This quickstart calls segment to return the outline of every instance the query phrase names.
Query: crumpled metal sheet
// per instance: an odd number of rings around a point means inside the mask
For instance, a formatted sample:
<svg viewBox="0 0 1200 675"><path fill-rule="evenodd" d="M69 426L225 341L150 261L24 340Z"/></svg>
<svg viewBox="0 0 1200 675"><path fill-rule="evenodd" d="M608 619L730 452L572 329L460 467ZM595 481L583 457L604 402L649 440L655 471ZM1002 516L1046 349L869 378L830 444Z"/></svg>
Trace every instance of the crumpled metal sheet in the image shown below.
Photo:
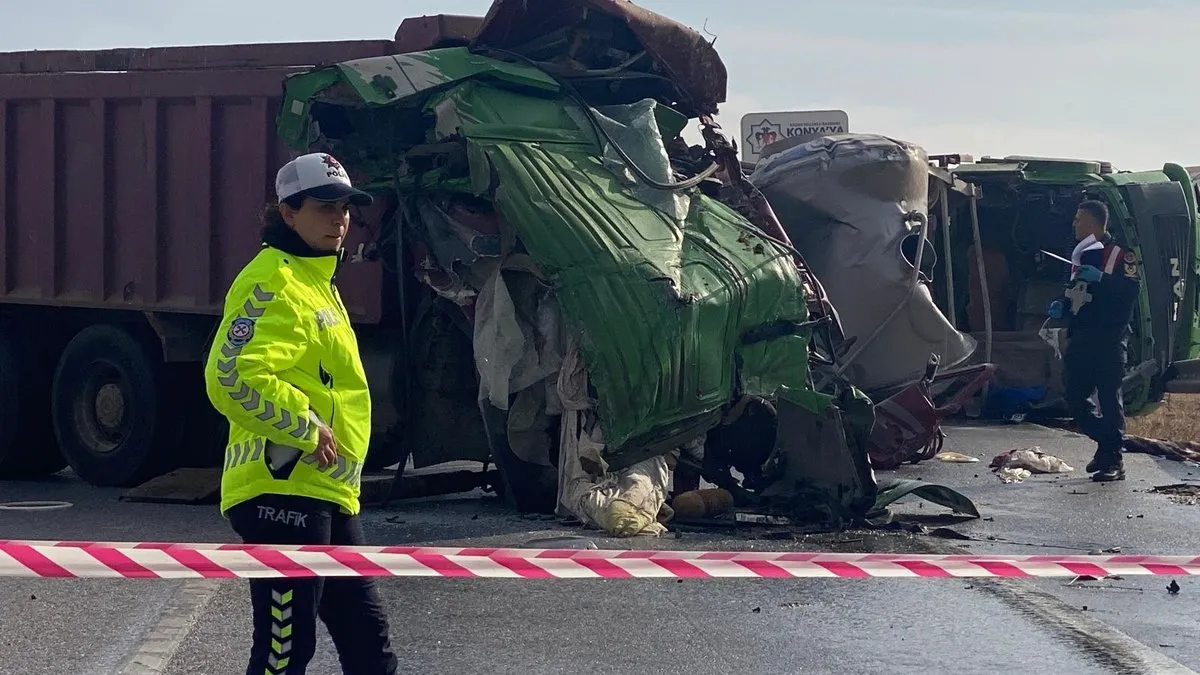
<svg viewBox="0 0 1200 675"><path fill-rule="evenodd" d="M847 134L819 138L767 158L758 164L750 180L764 193L797 248L821 281L838 312L846 336L865 340L909 294L912 265L901 252L905 237L914 236L909 245L915 253L915 236L905 223L909 213L928 214L928 164L926 152L919 146L877 135ZM919 379L931 353L939 355L943 368L953 368L965 362L975 350L976 340L954 329L935 304L927 284L919 284L908 305L857 359L847 372L852 382L869 393ZM931 240L922 259L921 269L929 273L937 256Z"/></svg>
<svg viewBox="0 0 1200 675"><path fill-rule="evenodd" d="M581 23L590 10L611 16L628 26L649 55L655 59L664 74L691 99L695 109L680 111L689 116L717 113L717 105L726 101L727 70L714 47L703 35L684 25L625 0L496 0L490 9L471 47L513 48L567 27Z"/></svg>
<svg viewBox="0 0 1200 675"><path fill-rule="evenodd" d="M563 101L522 96L476 83L446 93L460 111L469 110L473 123L462 127L471 147L472 164L496 179L496 207L553 285L568 326L582 332L581 348L599 399L599 411L614 470L674 448L715 424L737 385L745 395L772 395L781 385L804 386L807 374L807 335L796 335L744 346L741 339L748 329L780 320L804 323L807 312L797 273L788 253L761 237L746 220L721 203L695 194L685 223L679 223L639 201L597 158L599 148L567 115L559 119L566 129L531 128L523 135L513 124L489 125L489 120L515 120L516 113L548 123L563 106ZM543 138L550 132L577 135L574 143L529 142L516 137Z"/></svg>
<svg viewBox="0 0 1200 675"><path fill-rule="evenodd" d="M763 466L763 478L769 483L760 495L770 509L801 522L820 524L833 529L842 529L867 516L876 500L877 483L866 454L864 436L873 423L870 401L850 390L838 398L817 392L783 387L777 399L778 423L775 449Z"/></svg>
<svg viewBox="0 0 1200 675"><path fill-rule="evenodd" d="M908 495L916 496L936 504L949 508L956 513L977 518L981 516L976 505L970 498L955 490L946 486L914 480L888 477L878 480L878 489L874 509L878 511L884 509L891 504Z"/></svg>

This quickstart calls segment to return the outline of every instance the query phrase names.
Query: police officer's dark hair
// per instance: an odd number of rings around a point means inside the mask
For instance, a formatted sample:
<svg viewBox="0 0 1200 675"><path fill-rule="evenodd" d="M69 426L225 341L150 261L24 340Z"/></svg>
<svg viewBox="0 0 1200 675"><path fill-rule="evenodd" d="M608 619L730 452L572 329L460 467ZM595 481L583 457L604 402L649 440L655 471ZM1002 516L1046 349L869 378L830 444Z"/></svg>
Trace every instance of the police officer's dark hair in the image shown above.
<svg viewBox="0 0 1200 675"><path fill-rule="evenodd" d="M264 238L272 231L278 232L282 230L290 229L283 217L278 203L272 203L267 206L262 215L262 229L261 233ZM299 210L302 206L306 196L302 193L285 199L282 203L286 204L294 210Z"/></svg>
<svg viewBox="0 0 1200 675"><path fill-rule="evenodd" d="M1109 217L1109 210L1105 203L1099 200L1089 199L1080 203L1077 209L1088 213L1102 229L1106 229Z"/></svg>

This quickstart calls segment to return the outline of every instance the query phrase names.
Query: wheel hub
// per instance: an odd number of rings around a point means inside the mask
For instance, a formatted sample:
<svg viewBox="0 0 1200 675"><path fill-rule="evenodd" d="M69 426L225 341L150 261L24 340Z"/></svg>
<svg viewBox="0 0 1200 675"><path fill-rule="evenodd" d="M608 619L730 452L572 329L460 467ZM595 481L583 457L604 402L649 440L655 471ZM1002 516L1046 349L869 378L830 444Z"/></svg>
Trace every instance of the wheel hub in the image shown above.
<svg viewBox="0 0 1200 675"><path fill-rule="evenodd" d="M109 364L96 363L91 366L94 370L87 377L75 396L73 404L76 429L81 439L91 452L101 455L106 455L116 450L128 432L129 423L126 404L127 392L119 372Z"/></svg>
<svg viewBox="0 0 1200 675"><path fill-rule="evenodd" d="M118 385L114 383L108 383L101 386L97 392L95 400L95 413L97 422L107 431L111 432L119 430L124 419L125 405L123 393Z"/></svg>

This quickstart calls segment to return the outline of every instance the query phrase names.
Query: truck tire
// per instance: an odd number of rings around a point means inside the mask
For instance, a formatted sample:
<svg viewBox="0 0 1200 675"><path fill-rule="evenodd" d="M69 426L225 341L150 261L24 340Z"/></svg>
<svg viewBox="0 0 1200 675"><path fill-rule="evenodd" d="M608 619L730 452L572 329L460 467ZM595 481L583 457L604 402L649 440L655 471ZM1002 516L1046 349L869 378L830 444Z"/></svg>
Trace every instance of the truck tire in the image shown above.
<svg viewBox="0 0 1200 675"><path fill-rule="evenodd" d="M53 426L62 453L76 473L85 481L96 486L133 487L173 467L168 458L178 457L179 416L172 388L164 385L164 368L160 357L122 328L109 325L95 325L84 329L68 343L55 372L52 395Z"/></svg>
<svg viewBox="0 0 1200 675"><path fill-rule="evenodd" d="M53 441L51 419L49 386L52 369L43 366L45 360L24 340L19 332L7 326L0 326L0 478L35 478L53 474L65 468L67 464Z"/></svg>

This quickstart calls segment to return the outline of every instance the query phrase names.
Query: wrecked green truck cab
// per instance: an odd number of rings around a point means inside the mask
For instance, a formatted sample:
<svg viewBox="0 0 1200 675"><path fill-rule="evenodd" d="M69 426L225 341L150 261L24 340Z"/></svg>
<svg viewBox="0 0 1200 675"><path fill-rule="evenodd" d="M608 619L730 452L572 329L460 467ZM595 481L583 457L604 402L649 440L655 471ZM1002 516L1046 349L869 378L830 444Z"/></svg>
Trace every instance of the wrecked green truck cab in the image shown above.
<svg viewBox="0 0 1200 675"><path fill-rule="evenodd" d="M1195 359L1200 355L1200 252L1197 248L1196 192L1186 168L1168 163L1160 170L1116 173L1106 162L1017 156L957 163L949 168L955 177L977 187L977 211L992 320L992 359L999 367L993 389L994 415L1065 416L1059 364L1037 334L1045 321L1047 304L1060 294L1070 273L1069 266L1042 251L1068 258L1075 244L1070 221L1078 204L1085 199L1099 199L1110 207L1110 230L1120 245L1134 252L1142 284L1128 349L1125 388L1127 411L1135 414L1152 410L1167 391L1200 392ZM958 328L969 331L984 344L983 293L971 230L970 199L958 197L950 214L953 269L946 274L945 261L939 261L937 291L942 305L959 318ZM1006 392L1018 392L1017 398L1004 398Z"/></svg>
<svg viewBox="0 0 1200 675"><path fill-rule="evenodd" d="M288 77L278 123L279 134L294 150L335 153L359 183L393 205L391 219L377 224L378 256L395 268L398 322L411 324L420 298L435 297L475 345L460 358L478 367L486 432L510 496L524 508L544 508L552 495L560 423L553 414L593 400L605 448L598 460L608 472L628 467L694 440L719 422L730 403L744 396L772 396L782 387L809 388L809 338L803 282L789 252L694 182L684 189L654 189L632 172L630 161L661 185L675 181L663 142L677 137L687 118L652 99L612 106L586 104L543 70L455 47L337 64ZM589 383L580 400L563 400L562 372L575 346ZM528 424L514 428L513 416L519 408ZM443 456L442 461L478 457L465 447L460 457ZM419 278L427 282L415 291L410 281Z"/></svg>

